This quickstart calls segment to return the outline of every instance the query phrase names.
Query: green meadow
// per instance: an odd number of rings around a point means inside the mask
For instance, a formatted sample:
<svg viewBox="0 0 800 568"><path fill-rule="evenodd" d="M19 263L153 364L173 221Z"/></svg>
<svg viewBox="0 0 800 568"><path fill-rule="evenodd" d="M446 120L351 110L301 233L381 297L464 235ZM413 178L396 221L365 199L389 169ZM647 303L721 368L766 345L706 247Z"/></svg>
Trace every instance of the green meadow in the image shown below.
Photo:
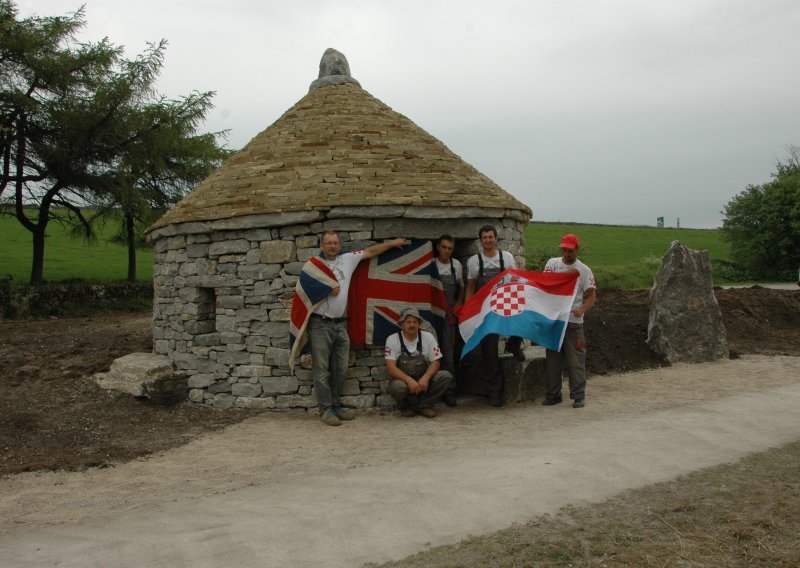
<svg viewBox="0 0 800 568"><path fill-rule="evenodd" d="M540 271L549 257L560 256L559 244L561 237L569 232L575 234L582 240L579 258L592 268L599 288L643 289L650 288L663 256L673 241L678 240L691 249L709 251L715 284L724 284L732 282L732 271L730 267L730 245L722 240L720 230L662 228L635 226L611 226L537 222L529 225L525 232L526 250L526 268Z"/></svg>
<svg viewBox="0 0 800 568"><path fill-rule="evenodd" d="M80 279L91 282L101 282L124 281L127 277L127 249L123 244L112 242L117 229L109 223L98 229L98 238L93 242L71 237L67 228L55 222L48 223L45 249L44 278L51 282L73 279ZM11 276L16 283L28 283L30 278L32 250L32 235L12 216L0 214L0 278ZM145 282L153 279L152 251L148 249L137 249L137 280Z"/></svg>
<svg viewBox="0 0 800 568"><path fill-rule="evenodd" d="M578 234L582 244L580 256L594 271L599 288L643 289L651 287L653 277L659 266L661 259L673 240L679 240L692 249L708 250L712 261L715 283L721 284L733 282L729 261L729 245L721 240L719 230L708 230L621 226L611 226L537 222L529 225L525 233L527 268L540 270L547 258L560 255L558 247L561 236L567 233ZM125 246L112 241L116 228L110 224L100 227L96 241L88 243L82 239L72 238L66 228L56 223L51 223L48 228L44 270L45 279L52 282L73 279L80 279L91 282L108 282L125 280L127 270L127 252ZM31 235L12 216L4 215L0 217L0 277L11 276L16 283L28 283L32 250ZM152 251L140 248L137 252L137 276L140 281L152 280Z"/></svg>

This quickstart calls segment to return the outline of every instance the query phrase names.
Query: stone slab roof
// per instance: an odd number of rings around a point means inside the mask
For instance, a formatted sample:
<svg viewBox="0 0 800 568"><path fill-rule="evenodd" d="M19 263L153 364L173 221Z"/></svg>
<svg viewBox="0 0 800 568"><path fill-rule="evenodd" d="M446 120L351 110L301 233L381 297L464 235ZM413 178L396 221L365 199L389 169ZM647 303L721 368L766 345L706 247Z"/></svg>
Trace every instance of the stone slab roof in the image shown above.
<svg viewBox="0 0 800 568"><path fill-rule="evenodd" d="M406 117L396 112L361 88L357 81L316 86L274 123L258 135L156 222L149 231L171 224L224 219L240 216L314 210L325 211L335 207L400 205L427 207L486 207L516 210L530 217L531 210Z"/></svg>

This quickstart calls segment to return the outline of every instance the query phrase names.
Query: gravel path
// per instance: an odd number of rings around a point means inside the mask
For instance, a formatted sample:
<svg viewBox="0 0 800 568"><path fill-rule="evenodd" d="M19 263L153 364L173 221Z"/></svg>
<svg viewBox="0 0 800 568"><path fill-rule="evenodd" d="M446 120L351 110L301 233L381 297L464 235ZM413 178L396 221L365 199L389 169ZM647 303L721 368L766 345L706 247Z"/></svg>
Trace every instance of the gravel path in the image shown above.
<svg viewBox="0 0 800 568"><path fill-rule="evenodd" d="M13 475L0 480L0 564L18 567L162 566L176 567L353 566L403 557L430 546L454 542L471 534L483 534L571 504L598 502L624 490L668 479L694 470L736 460L745 455L800 439L800 357L747 356L742 359L591 378L586 408L577 410L566 404L546 408L533 403L493 409L469 400L454 409L443 408L436 420L372 414L333 429L305 416L264 414L171 451L134 462L80 473L54 472Z"/></svg>

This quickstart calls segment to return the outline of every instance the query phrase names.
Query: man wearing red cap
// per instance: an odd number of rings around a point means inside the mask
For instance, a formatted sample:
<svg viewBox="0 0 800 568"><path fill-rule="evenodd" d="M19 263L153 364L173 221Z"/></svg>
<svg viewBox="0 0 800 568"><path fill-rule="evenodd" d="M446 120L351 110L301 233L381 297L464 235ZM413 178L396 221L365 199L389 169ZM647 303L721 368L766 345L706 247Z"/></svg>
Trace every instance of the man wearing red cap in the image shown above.
<svg viewBox="0 0 800 568"><path fill-rule="evenodd" d="M586 368L585 370L586 346L583 328L583 316L596 302L595 281L592 270L577 258L580 241L575 234L567 234L562 239L560 245L562 257L551 258L545 265L544 272L579 272L576 295L572 306L567 329L560 351L546 350L547 381L547 391L543 405L548 406L562 403L562 382L564 367L568 370L570 394L575 409L585 407Z"/></svg>

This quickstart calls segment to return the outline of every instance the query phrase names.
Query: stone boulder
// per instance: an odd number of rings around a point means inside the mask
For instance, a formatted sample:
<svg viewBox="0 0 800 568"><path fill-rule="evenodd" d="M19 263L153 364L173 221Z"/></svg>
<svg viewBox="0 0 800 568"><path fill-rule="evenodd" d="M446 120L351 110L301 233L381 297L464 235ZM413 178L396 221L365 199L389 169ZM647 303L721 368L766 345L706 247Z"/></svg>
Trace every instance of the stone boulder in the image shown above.
<svg viewBox="0 0 800 568"><path fill-rule="evenodd" d="M175 371L171 360L167 356L151 353L132 353L113 361L108 373L99 373L93 376L93 381L103 389L114 390L130 394L135 397L148 398L159 404L173 404L188 398L188 382L186 377Z"/></svg>
<svg viewBox="0 0 800 568"><path fill-rule="evenodd" d="M333 85L347 83L353 83L360 86L359 82L351 76L349 64L344 54L332 48L328 48L324 53L320 62L318 79L312 82L311 89L329 85Z"/></svg>
<svg viewBox="0 0 800 568"><path fill-rule="evenodd" d="M691 250L678 241L673 241L658 270L650 296L651 303L647 343L654 351L664 356L670 363L683 362L695 363L715 360L729 355L725 330L720 309L713 291L710 262L708 252Z"/></svg>

